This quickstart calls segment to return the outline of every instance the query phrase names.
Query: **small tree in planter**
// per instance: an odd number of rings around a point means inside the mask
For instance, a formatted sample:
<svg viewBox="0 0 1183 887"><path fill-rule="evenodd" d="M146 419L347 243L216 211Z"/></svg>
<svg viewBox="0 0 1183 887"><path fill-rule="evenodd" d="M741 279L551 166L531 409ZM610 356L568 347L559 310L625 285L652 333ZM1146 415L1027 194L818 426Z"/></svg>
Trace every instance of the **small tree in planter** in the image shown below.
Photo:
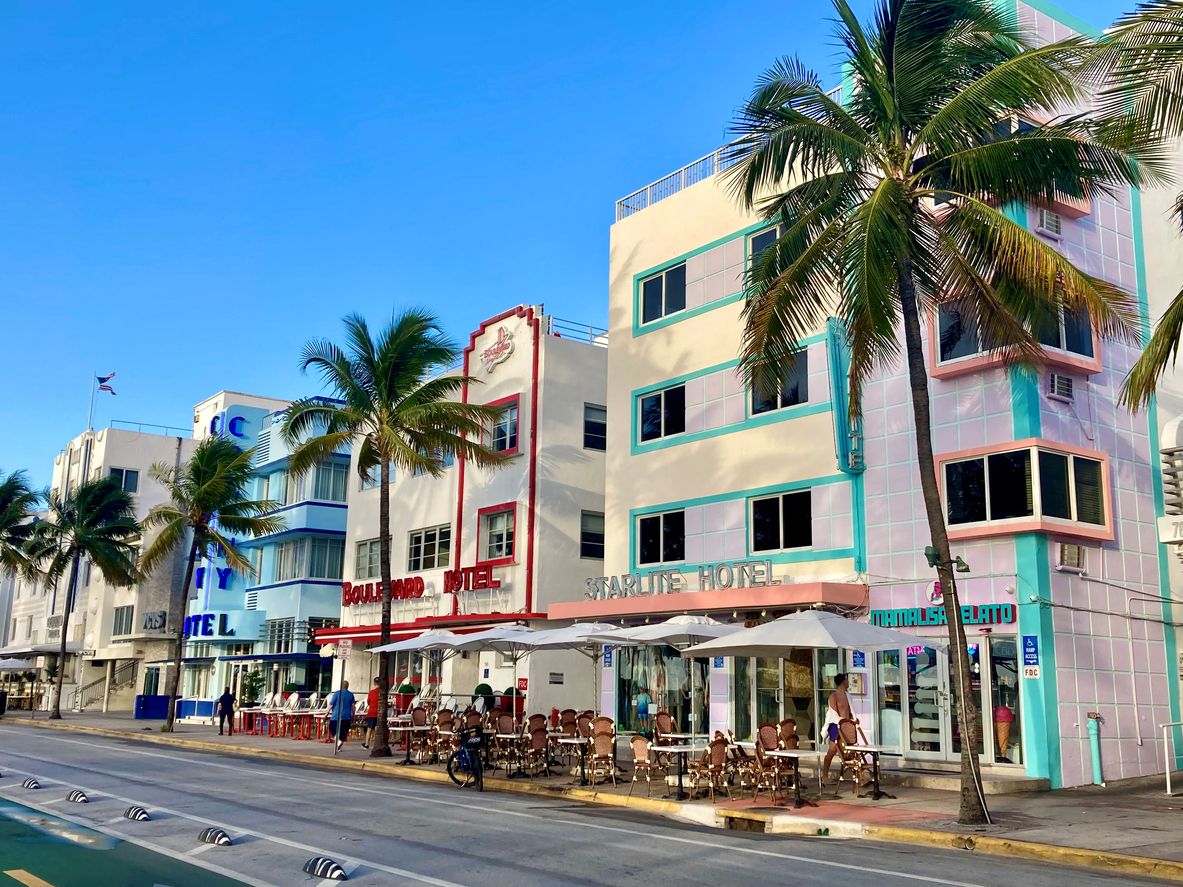
<svg viewBox="0 0 1183 887"><path fill-rule="evenodd" d="M243 677L241 683L241 693L242 697L241 702L244 705L253 705L257 703L259 699L265 683L265 679L262 672L256 670L247 672Z"/></svg>

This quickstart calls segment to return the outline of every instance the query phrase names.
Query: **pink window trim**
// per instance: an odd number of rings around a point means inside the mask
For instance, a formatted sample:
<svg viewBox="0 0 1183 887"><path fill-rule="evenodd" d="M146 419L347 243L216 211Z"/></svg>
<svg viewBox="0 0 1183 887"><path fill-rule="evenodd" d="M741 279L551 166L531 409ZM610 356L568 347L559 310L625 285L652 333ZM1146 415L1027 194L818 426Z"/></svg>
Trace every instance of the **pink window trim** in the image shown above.
<svg viewBox="0 0 1183 887"><path fill-rule="evenodd" d="M939 350L938 333L938 310L929 312L928 322L929 338L928 368L931 378L948 379L1010 365L1002 353L992 352L942 363L937 358ZM1092 332L1094 358L1079 356L1056 349L1044 348L1042 352L1046 366L1054 368L1061 368L1087 375L1099 374L1102 370L1101 351L1101 340L1094 325Z"/></svg>

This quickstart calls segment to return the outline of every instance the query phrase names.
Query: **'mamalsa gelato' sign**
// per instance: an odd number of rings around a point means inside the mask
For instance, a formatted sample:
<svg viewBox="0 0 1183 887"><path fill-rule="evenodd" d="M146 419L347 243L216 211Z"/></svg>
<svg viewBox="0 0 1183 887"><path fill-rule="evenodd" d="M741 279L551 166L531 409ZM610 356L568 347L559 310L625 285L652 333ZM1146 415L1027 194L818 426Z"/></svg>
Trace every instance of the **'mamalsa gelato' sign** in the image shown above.
<svg viewBox="0 0 1183 887"><path fill-rule="evenodd" d="M876 626L892 628L934 626L943 626L948 624L944 607L930 607L928 608L907 608L870 611L870 622ZM986 605L965 605L960 608L963 625L982 625L1011 624L1015 622L1015 608L1013 604L990 604Z"/></svg>

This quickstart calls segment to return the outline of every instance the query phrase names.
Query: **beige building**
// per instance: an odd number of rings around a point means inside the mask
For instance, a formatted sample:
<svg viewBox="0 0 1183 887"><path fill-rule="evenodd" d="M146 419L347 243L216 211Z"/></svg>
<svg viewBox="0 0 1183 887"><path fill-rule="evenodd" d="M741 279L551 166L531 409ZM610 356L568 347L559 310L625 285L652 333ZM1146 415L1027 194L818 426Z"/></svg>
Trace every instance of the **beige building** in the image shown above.
<svg viewBox="0 0 1183 887"><path fill-rule="evenodd" d="M466 632L512 621L541 627L554 604L583 596L585 576L601 571L603 554L606 341L602 331L553 319L534 307L519 306L484 322L469 336L461 371L479 380L461 393L468 402L501 406L501 416L489 430L486 442L506 456L506 465L496 471L450 461L441 477L396 475L391 495L394 596L391 627L395 641L435 628ZM428 686L434 692L466 698L483 682L499 693L517 683L527 691L531 711L590 697L591 666L580 654L537 653L515 667L510 658L493 653L473 653L444 660L403 654L396 660L395 681ZM341 628L318 632L318 641L353 640L356 645L346 673L355 691L371 687L378 663L364 649L377 643L380 630L378 542L379 491L375 480L360 481L353 461L350 471Z"/></svg>

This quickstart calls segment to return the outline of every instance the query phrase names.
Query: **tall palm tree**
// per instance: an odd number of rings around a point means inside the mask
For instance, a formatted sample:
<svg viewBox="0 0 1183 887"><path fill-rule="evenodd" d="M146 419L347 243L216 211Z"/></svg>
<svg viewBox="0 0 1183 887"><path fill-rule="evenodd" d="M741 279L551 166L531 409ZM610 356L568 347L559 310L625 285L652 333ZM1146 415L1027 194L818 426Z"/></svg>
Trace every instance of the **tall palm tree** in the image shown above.
<svg viewBox="0 0 1183 887"><path fill-rule="evenodd" d="M1104 93L1105 109L1133 142L1174 142L1183 136L1183 0L1148 0L1118 20L1100 41L1095 64L1107 84ZM1183 290L1182 286L1154 328L1146 346L1132 368L1123 388L1123 401L1133 407L1144 406L1154 393L1159 378L1166 367L1175 363L1183 334ZM1179 192L1171 212L1178 223L1183 226L1183 192Z"/></svg>
<svg viewBox="0 0 1183 887"><path fill-rule="evenodd" d="M29 565L25 547L31 538L34 527L33 513L43 497L29 486L27 476L23 471L15 471L6 475L0 472L0 573L27 569Z"/></svg>
<svg viewBox="0 0 1183 887"><path fill-rule="evenodd" d="M271 514L280 503L250 498L249 488L253 477L253 450L241 450L229 440L220 436L212 436L200 441L187 462L178 469L165 463L154 464L148 473L167 490L170 501L152 508L143 522L145 529L159 529L158 533L143 553L139 567L144 574L149 574L183 544L189 547L183 582L169 610L175 615L176 638L173 667L166 683L169 704L165 730L174 730L177 696L180 688L189 592L197 558L205 551L217 551L231 570L250 574L252 566L240 550L237 539L271 534L284 529L284 519Z"/></svg>
<svg viewBox="0 0 1183 887"><path fill-rule="evenodd" d="M1081 116L1056 116L1059 108L1084 97L1076 66L1085 47L1083 39L1032 49L1020 33L1015 15L986 0L878 0L873 23L861 24L845 0L833 0L849 87L843 101L826 94L817 75L792 58L780 60L764 74L738 116L730 183L742 204L783 227L779 239L753 260L746 291L743 366L758 382L772 379L793 361L799 339L814 333L833 312L845 326L852 354L849 384L852 412L857 412L862 385L876 369L890 365L903 353L909 378L923 497L949 629L962 737L977 736L978 706L971 691L967 650L933 456L929 392L920 319L949 298L1009 360L1033 364L1042 354L1030 330L1065 309L1085 308L1102 336L1131 340L1137 329L1136 303L1119 287L1084 273L1009 217L1005 208L1028 201L1052 200L1058 193L1095 196L1110 185L1141 182L1143 167L1099 139L1093 121ZM988 821L974 741L963 741L960 820L965 823ZM1035 129L1014 126L1015 114L1053 121Z"/></svg>
<svg viewBox="0 0 1183 887"><path fill-rule="evenodd" d="M293 403L283 420L283 435L293 449L290 466L293 473L302 474L344 446L355 445L357 472L364 479L377 467L380 481L379 539L382 592L381 645L390 642L391 594L390 491L392 469L441 475L445 456L458 456L482 467L502 464L502 457L481 442L485 426L499 414L498 409L456 401L465 384L479 381L459 374L441 374L461 356L459 346L445 336L436 317L426 310L410 309L400 313L374 338L365 320L356 314L345 317L346 343L344 349L325 339L308 342L301 355L301 369L315 369L340 404L313 396ZM380 693L377 726L370 754L373 758L391 756L387 719L387 692ZM379 685L389 688L390 654L379 654Z"/></svg>
<svg viewBox="0 0 1183 887"><path fill-rule="evenodd" d="M131 586L137 578L136 562L142 526L136 520L134 502L118 483L108 478L84 482L64 495L52 495L49 500L49 519L36 523L26 548L30 572L36 572L47 586L55 584L69 572L60 630L61 639L56 674L56 693L50 719L61 719L61 699L65 673L65 659L70 618L75 602L80 561L84 557L97 567L108 585Z"/></svg>

